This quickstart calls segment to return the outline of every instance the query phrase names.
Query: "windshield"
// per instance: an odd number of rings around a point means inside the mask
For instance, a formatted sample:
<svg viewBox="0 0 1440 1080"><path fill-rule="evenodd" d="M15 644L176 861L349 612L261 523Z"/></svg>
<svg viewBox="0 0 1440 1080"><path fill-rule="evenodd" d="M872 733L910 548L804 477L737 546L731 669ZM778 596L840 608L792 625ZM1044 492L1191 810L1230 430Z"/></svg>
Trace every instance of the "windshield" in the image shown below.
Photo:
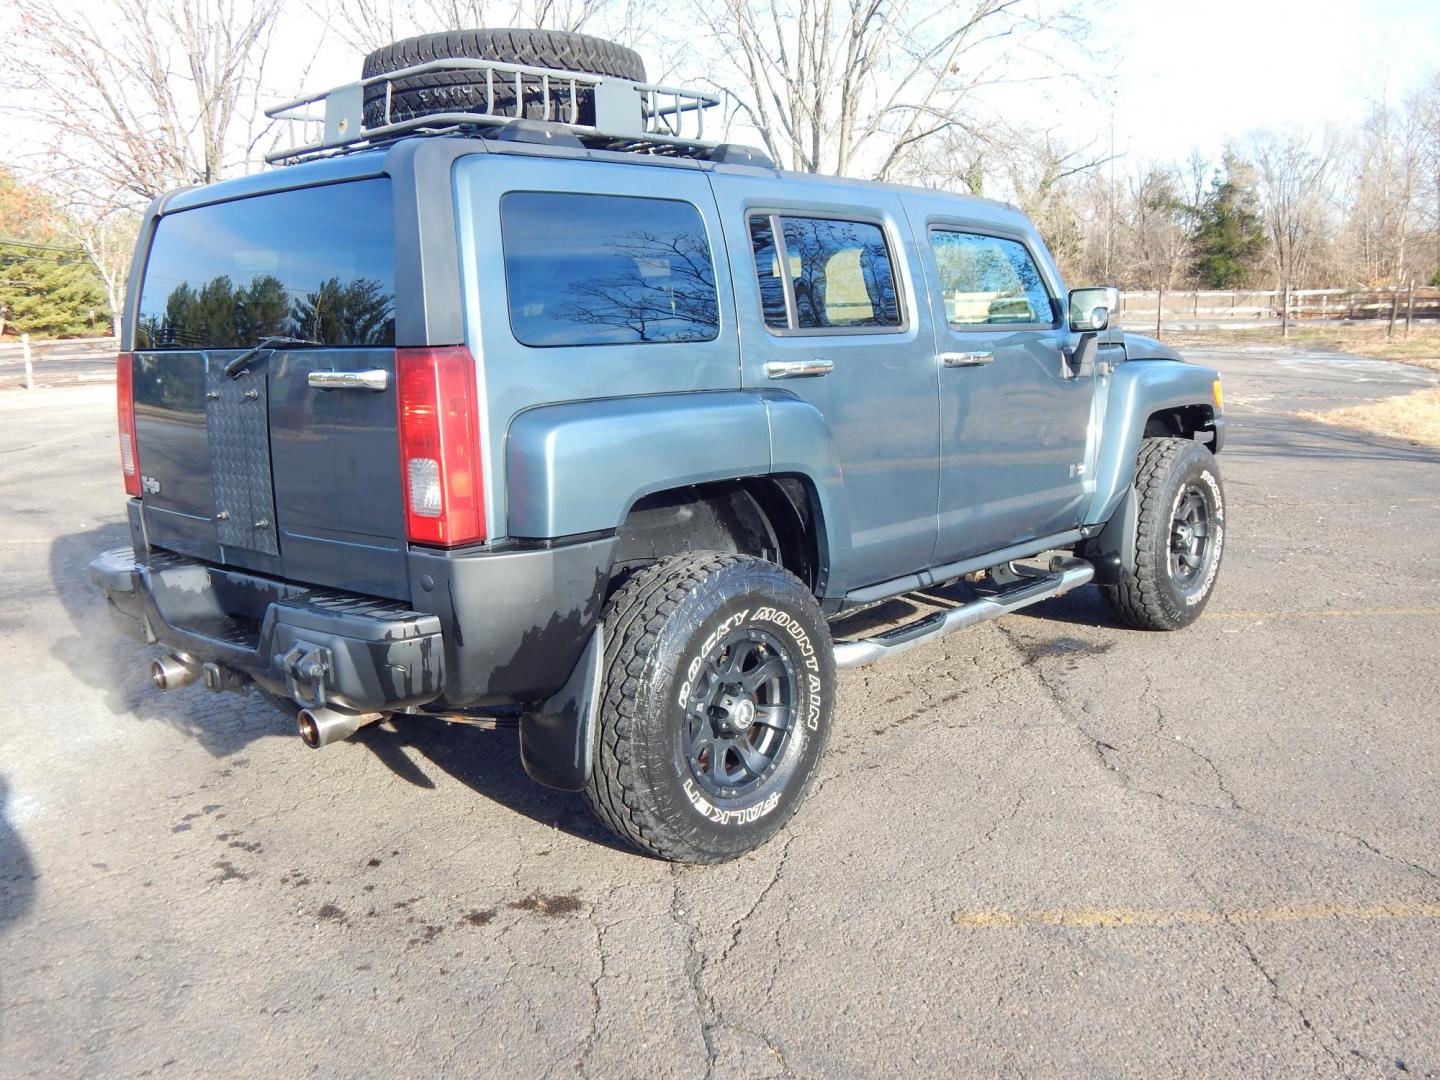
<svg viewBox="0 0 1440 1080"><path fill-rule="evenodd" d="M177 212L160 218L146 263L136 326L137 350L245 348L271 336L288 336L335 346L391 345L394 341L394 269L393 212L388 179L371 179L255 196Z"/></svg>

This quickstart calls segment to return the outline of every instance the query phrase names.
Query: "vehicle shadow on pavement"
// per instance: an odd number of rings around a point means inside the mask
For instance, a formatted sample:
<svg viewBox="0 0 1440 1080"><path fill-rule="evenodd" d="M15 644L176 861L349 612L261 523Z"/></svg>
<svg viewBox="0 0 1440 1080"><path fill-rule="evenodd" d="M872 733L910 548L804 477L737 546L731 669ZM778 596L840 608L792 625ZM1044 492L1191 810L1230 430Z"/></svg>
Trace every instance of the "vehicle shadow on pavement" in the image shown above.
<svg viewBox="0 0 1440 1080"><path fill-rule="evenodd" d="M5 777L0 774L0 937L4 936L8 929L27 914L34 901L36 875L32 859L9 815L9 785Z"/></svg>
<svg viewBox="0 0 1440 1080"><path fill-rule="evenodd" d="M387 724L377 724L363 729L350 739L367 747L400 778L421 788L435 788L435 782L411 757L417 755L478 794L539 823L616 850L635 853L620 842L593 817L580 794L543 787L526 774L520 760L518 736L513 726L490 730L467 725L453 724L431 717L406 716Z"/></svg>
<svg viewBox="0 0 1440 1080"><path fill-rule="evenodd" d="M34 863L16 827L11 821L9 807L9 786L5 777L0 774L0 941L4 938L9 929L27 915L34 903L37 875ZM10 973L6 963L0 963L0 1001L5 998L5 976ZM0 1014L0 1061L4 1060L5 1031L4 1016Z"/></svg>

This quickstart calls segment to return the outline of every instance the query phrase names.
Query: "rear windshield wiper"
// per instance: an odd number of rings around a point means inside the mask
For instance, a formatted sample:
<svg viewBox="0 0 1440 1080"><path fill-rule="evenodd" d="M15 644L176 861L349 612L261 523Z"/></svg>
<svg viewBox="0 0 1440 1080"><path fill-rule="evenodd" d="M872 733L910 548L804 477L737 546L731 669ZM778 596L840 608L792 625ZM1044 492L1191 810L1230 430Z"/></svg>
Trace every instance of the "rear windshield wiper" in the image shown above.
<svg viewBox="0 0 1440 1080"><path fill-rule="evenodd" d="M301 346L319 347L321 343L307 339L284 336L271 336L262 340L227 363L224 369L225 375L235 378L262 352L284 347Z"/></svg>

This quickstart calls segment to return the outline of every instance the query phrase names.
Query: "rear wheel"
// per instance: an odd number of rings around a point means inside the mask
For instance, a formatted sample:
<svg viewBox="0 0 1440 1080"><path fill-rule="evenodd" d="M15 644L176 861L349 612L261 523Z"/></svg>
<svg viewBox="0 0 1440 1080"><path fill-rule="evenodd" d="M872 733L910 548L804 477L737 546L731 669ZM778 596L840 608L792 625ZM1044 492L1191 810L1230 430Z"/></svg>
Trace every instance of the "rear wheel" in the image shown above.
<svg viewBox="0 0 1440 1080"><path fill-rule="evenodd" d="M1225 503L1217 461L1204 445L1184 438L1151 438L1142 442L1134 484L1134 497L1138 500L1133 572L1124 572L1118 582L1101 588L1110 609L1125 624L1143 629L1172 630L1183 628L1197 619L1210 598L1220 565L1225 533Z"/></svg>
<svg viewBox="0 0 1440 1080"><path fill-rule="evenodd" d="M621 837L659 857L689 863L716 863L742 855L768 841L796 811L817 769L828 735L835 683L832 646L827 625L808 589L775 564L749 556L711 552L669 557L636 575L612 598L605 616L605 673L589 799L600 818Z"/></svg>

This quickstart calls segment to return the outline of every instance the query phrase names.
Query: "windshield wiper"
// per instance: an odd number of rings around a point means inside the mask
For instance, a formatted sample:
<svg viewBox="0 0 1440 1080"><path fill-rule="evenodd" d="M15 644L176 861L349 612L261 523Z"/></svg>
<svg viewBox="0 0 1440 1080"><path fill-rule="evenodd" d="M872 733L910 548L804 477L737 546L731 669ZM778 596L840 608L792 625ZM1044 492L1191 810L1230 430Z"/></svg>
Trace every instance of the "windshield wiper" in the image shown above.
<svg viewBox="0 0 1440 1080"><path fill-rule="evenodd" d="M225 375L235 378L262 352L274 350L281 347L306 346L319 347L321 343L307 339L284 336L271 336L262 340L227 363L224 369Z"/></svg>

